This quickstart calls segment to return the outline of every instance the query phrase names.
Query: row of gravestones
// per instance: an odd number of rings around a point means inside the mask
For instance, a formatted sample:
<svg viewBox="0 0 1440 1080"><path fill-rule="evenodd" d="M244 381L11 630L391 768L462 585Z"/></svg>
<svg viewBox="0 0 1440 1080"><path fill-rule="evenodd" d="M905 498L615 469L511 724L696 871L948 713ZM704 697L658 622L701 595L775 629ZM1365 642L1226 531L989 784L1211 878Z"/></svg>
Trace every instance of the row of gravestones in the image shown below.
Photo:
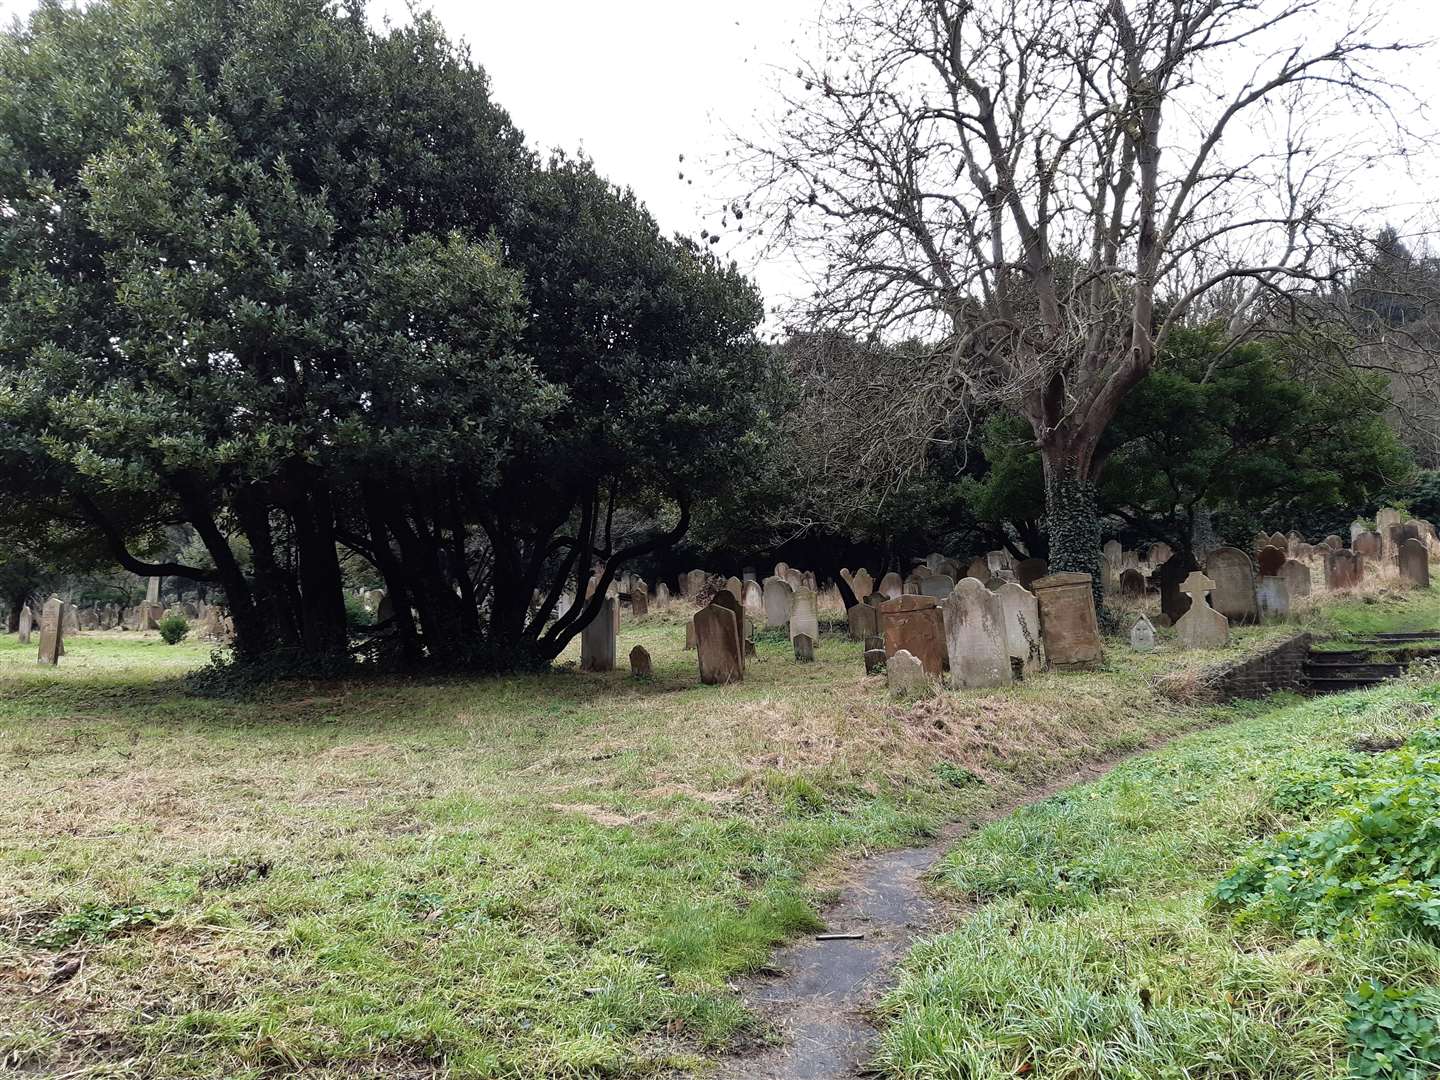
<svg viewBox="0 0 1440 1080"><path fill-rule="evenodd" d="M116 605L80 608L57 597L53 597L43 605L38 620L28 604L22 606L17 622L17 636L20 644L30 644L35 633L39 633L39 662L53 666L64 653L63 637L86 631L105 631L119 628L142 631L156 628L160 619L170 614L179 614L194 622L194 635L202 640L224 641L233 636L233 622L214 605L185 603L169 609L162 608L158 602L146 601L136 607L122 610ZM48 636L45 629L53 613L54 634Z"/></svg>

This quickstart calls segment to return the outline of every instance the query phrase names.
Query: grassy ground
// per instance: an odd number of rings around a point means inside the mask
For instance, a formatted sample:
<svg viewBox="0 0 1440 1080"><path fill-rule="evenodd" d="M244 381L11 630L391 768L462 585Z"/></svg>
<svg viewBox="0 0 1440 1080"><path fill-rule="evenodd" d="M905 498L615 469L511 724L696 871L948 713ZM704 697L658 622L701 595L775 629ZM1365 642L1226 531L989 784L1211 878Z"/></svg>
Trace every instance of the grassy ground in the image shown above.
<svg viewBox="0 0 1440 1080"><path fill-rule="evenodd" d="M1362 924L1322 939L1215 909L1211 892L1256 840L1299 822L1301 813L1278 807L1273 794L1286 771L1359 747L1385 746L1418 730L1440 728L1440 684L1414 678L1366 693L1220 709L1235 723L1183 737L1171 746L1126 763L1095 784L1077 788L997 822L950 852L939 871L940 888L977 906L954 932L917 947L888 1003L883 1063L888 1075L929 1080L1029 1076L1040 1078L1338 1078L1352 1075L1347 1025L1355 1006L1345 996L1375 979L1399 991L1420 991L1432 1025L1440 1000L1440 948L1433 937L1376 932ZM1434 1072L1397 1070L1389 1075L1419 1079Z"/></svg>
<svg viewBox="0 0 1440 1080"><path fill-rule="evenodd" d="M286 686L255 702L187 697L176 676L208 658L208 648L131 635L78 635L57 670L36 666L33 649L0 638L0 1070L76 1076L647 1076L705 1061L750 1025L726 980L763 964L775 942L812 924L814 907L846 856L927 836L945 818L974 812L1083 764L1189 730L1208 720L1206 711L1156 694L1156 673L1223 661L1284 630L1245 630L1227 651L1138 655L1113 642L1106 670L1072 677L1045 675L1009 690L893 700L863 672L859 646L826 633L815 665L796 665L782 636L769 634L740 686L699 687L678 613L624 625L620 653L643 643L656 661L653 680L578 674L571 665L545 675L486 680L357 681Z"/></svg>

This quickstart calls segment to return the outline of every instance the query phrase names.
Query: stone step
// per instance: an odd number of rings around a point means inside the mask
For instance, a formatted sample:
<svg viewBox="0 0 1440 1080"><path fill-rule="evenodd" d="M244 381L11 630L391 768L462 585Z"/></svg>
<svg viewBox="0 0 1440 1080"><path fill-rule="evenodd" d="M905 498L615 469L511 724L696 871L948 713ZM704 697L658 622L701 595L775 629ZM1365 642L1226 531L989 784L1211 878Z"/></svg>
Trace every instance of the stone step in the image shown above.
<svg viewBox="0 0 1440 1080"><path fill-rule="evenodd" d="M1341 693L1355 690L1371 688L1383 684L1386 678L1370 677L1330 677L1312 677L1307 679L1307 688L1310 693L1315 695Z"/></svg>
<svg viewBox="0 0 1440 1080"><path fill-rule="evenodd" d="M1398 677L1405 671L1407 665L1396 663L1383 663L1356 661L1341 663L1330 662L1316 663L1312 661L1305 664L1304 668L1306 676L1310 678L1369 678L1380 680Z"/></svg>

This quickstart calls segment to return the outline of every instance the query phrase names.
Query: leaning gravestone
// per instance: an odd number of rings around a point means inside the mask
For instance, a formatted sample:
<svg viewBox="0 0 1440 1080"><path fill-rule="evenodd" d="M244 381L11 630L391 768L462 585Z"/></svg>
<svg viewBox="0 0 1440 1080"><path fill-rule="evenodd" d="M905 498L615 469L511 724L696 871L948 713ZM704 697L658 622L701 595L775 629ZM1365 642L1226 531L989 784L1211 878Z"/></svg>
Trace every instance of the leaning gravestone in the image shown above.
<svg viewBox="0 0 1440 1080"><path fill-rule="evenodd" d="M637 645L630 651L629 658L631 677L639 679L652 677L653 669L651 656L643 646Z"/></svg>
<svg viewBox="0 0 1440 1080"><path fill-rule="evenodd" d="M744 647L747 636L743 607L728 589L721 589L712 599L711 603L724 608L732 613L737 637L735 648L736 653L740 658L740 665L743 670L743 658L746 652Z"/></svg>
<svg viewBox="0 0 1440 1080"><path fill-rule="evenodd" d="M956 585L942 605L942 611L950 669L951 685L958 688L986 688L1011 684L1012 674L1004 618L998 597L977 581L968 577Z"/></svg>
<svg viewBox="0 0 1440 1080"><path fill-rule="evenodd" d="M614 670L616 662L616 624L615 609L617 602L613 597L603 600L597 613L581 632L581 651L580 670L590 672L606 672Z"/></svg>
<svg viewBox="0 0 1440 1080"><path fill-rule="evenodd" d="M994 590L1000 602L1006 630L1007 651L1011 659L1020 663L1022 674L1027 677L1041 670L1043 659L1038 601L1035 595L1016 582L1006 582Z"/></svg>
<svg viewBox="0 0 1440 1080"><path fill-rule="evenodd" d="M1415 588L1428 589L1430 584L1428 550L1424 542L1417 537L1406 538L1399 546L1398 563L1401 578L1406 584Z"/></svg>
<svg viewBox="0 0 1440 1080"><path fill-rule="evenodd" d="M700 680L704 685L716 685L741 681L743 677L743 657L735 611L713 601L695 614L695 623Z"/></svg>
<svg viewBox="0 0 1440 1080"><path fill-rule="evenodd" d="M1286 578L1281 574L1262 576L1259 580L1256 592L1258 609L1262 619L1284 620L1290 616L1291 599Z"/></svg>
<svg viewBox="0 0 1440 1080"><path fill-rule="evenodd" d="M1206 576L1213 581L1211 606L1231 623L1253 623L1258 620L1259 612L1256 594L1253 564L1247 554L1233 547L1218 547L1208 555L1206 561Z"/></svg>
<svg viewBox="0 0 1440 1080"><path fill-rule="evenodd" d="M28 605L24 605L21 610L18 623L18 640L20 644L30 644L32 629L34 621L33 613Z"/></svg>
<svg viewBox="0 0 1440 1080"><path fill-rule="evenodd" d="M1214 589L1216 583L1208 577L1197 571L1188 576L1181 588L1191 599L1189 608L1176 625L1176 633L1183 644L1190 648L1217 648L1226 645L1229 639L1229 622L1225 616L1210 606L1206 599Z"/></svg>
<svg viewBox="0 0 1440 1080"><path fill-rule="evenodd" d="M1085 670L1099 663L1103 658L1102 645L1095 608L1091 575L1079 573L1058 573L1035 581L1034 588L1038 603L1045 654L1051 666L1061 670Z"/></svg>
<svg viewBox="0 0 1440 1080"><path fill-rule="evenodd" d="M42 606L40 625L40 638L37 662L54 667L63 653L63 615L64 603L57 597L53 597Z"/></svg>
<svg viewBox="0 0 1440 1080"><path fill-rule="evenodd" d="M903 595L883 602L879 610L887 657L892 658L899 652L905 651L918 660L927 674L937 678L942 677L945 663L945 640L943 616L934 598L911 595Z"/></svg>
<svg viewBox="0 0 1440 1080"><path fill-rule="evenodd" d="M1143 614L1133 627L1130 633L1130 642L1133 649L1140 652L1149 652L1154 650L1156 646L1156 632L1154 626Z"/></svg>
<svg viewBox="0 0 1440 1080"><path fill-rule="evenodd" d="M1287 557L1287 550L1272 544L1261 549L1257 556L1256 563L1261 577L1277 576Z"/></svg>
<svg viewBox="0 0 1440 1080"><path fill-rule="evenodd" d="M1306 564L1296 559L1288 559L1281 569L1280 574L1285 580L1289 596L1292 601L1311 595L1312 585L1312 579L1310 567Z"/></svg>
<svg viewBox="0 0 1440 1080"><path fill-rule="evenodd" d="M814 648L814 641L808 634L796 634L792 641L794 649L796 660L800 662L813 662L815 657Z"/></svg>
<svg viewBox="0 0 1440 1080"><path fill-rule="evenodd" d="M788 623L793 600L793 591L789 584L778 577L771 577L764 580L762 597L767 628L771 628L784 626Z"/></svg>
<svg viewBox="0 0 1440 1080"><path fill-rule="evenodd" d="M1343 550L1328 550L1324 561L1326 581L1326 586L1329 591L1341 591L1355 588L1363 578L1363 561L1355 552Z"/></svg>
<svg viewBox="0 0 1440 1080"><path fill-rule="evenodd" d="M817 601L815 592L807 587L795 590L789 622L789 635L792 641L798 634L804 634L810 638L812 642L818 641L819 635Z"/></svg>
<svg viewBox="0 0 1440 1080"><path fill-rule="evenodd" d="M862 603L858 603L847 609L847 617L849 636L854 640L862 641L879 633L879 624L878 609L873 605Z"/></svg>
<svg viewBox="0 0 1440 1080"><path fill-rule="evenodd" d="M920 584L919 594L932 597L941 600L949 596L956 584L954 580L947 575L937 573L926 577Z"/></svg>
<svg viewBox="0 0 1440 1080"><path fill-rule="evenodd" d="M902 649L887 658L887 679L889 692L897 694L915 692L924 685L927 673L921 660L906 650Z"/></svg>
<svg viewBox="0 0 1440 1080"><path fill-rule="evenodd" d="M684 648L687 652L695 649L697 644L695 625L693 616L686 622L686 639Z"/></svg>

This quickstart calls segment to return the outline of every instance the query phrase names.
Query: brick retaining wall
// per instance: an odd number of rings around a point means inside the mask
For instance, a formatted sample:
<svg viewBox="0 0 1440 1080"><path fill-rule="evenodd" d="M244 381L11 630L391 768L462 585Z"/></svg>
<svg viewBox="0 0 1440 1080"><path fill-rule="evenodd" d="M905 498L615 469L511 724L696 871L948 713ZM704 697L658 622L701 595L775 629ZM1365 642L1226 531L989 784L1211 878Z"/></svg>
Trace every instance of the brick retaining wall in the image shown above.
<svg viewBox="0 0 1440 1080"><path fill-rule="evenodd" d="M1251 657L1206 673L1205 683L1219 701L1256 698L1281 690L1302 690L1305 683L1304 668L1313 640L1311 633L1300 633Z"/></svg>

